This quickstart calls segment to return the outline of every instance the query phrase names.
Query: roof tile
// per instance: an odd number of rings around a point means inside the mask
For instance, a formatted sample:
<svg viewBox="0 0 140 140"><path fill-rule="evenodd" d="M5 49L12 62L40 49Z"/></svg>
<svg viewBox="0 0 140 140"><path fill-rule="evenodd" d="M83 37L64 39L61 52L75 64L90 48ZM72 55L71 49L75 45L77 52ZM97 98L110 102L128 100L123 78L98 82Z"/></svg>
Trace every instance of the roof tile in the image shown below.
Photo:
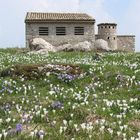
<svg viewBox="0 0 140 140"><path fill-rule="evenodd" d="M87 14L83 13L42 13L32 12L28 12L26 16L25 22L30 22L43 21L47 22L48 21L87 21L91 22L90 21L94 22L96 20Z"/></svg>

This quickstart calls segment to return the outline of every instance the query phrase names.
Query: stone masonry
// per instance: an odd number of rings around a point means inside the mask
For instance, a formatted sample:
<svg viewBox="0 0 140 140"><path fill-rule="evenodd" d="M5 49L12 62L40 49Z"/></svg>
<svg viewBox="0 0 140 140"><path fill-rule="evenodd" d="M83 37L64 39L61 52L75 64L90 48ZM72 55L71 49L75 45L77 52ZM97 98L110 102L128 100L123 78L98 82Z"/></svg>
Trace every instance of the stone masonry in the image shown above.
<svg viewBox="0 0 140 140"><path fill-rule="evenodd" d="M130 52L134 52L135 50L135 36L133 35L118 35L117 38L117 42L118 50Z"/></svg>
<svg viewBox="0 0 140 140"><path fill-rule="evenodd" d="M91 24L85 23L81 24L75 23L68 24L64 23L66 24L61 23L57 24L59 23L43 23L45 24L41 23L42 24L36 23L32 23L34 24L26 24L26 43L28 47L29 40L33 38L37 38L40 37L44 39L48 42L54 46L58 46L69 43L71 44L75 44L79 42L89 41L94 42L95 40L94 30L94 26ZM57 36L55 32L56 32L56 28L57 26L62 27L66 27L66 35L64 36ZM40 36L39 33L39 27L45 27L46 25L49 29L49 35L47 36ZM80 26L84 27L84 33L85 31L84 35L74 35L74 27L78 27Z"/></svg>
<svg viewBox="0 0 140 140"><path fill-rule="evenodd" d="M134 52L135 50L135 36L133 35L117 35L117 24L115 23L102 23L98 24L98 34L95 35L95 19L88 15L83 13L36 13L30 12L32 13L27 13L25 21L26 35L26 46L29 47L29 43L31 39L37 38L41 38L48 42L54 46L60 46L68 43L73 45L78 43L81 42L88 41L92 43L94 45L95 41L99 39L102 39L108 42L108 47L112 50L117 50L130 52ZM42 29L47 28L47 30L41 30L42 35L41 33L40 35L40 26ZM76 34L77 30L74 28L78 28L78 32L81 34ZM65 28L65 30L61 31L60 28ZM57 28L59 28L58 31L60 35L57 34ZM47 35L44 34L47 33Z"/></svg>

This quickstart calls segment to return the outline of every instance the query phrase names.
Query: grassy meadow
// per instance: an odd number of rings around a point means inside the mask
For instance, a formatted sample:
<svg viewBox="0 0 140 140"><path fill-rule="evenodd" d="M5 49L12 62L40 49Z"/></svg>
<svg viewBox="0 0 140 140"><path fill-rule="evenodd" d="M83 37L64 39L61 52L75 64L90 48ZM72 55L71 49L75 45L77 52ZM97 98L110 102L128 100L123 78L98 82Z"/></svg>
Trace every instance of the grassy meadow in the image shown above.
<svg viewBox="0 0 140 140"><path fill-rule="evenodd" d="M69 52L51 53L47 55L39 55L23 53L23 50L17 49L0 49L0 140L36 140L40 139L49 140L140 140L140 53L130 54L132 53L103 53L98 56L94 53L74 52ZM37 65L41 68L43 67L39 65L47 65L47 71L39 73L39 70L33 72L32 69ZM15 71L15 66L17 66Z"/></svg>

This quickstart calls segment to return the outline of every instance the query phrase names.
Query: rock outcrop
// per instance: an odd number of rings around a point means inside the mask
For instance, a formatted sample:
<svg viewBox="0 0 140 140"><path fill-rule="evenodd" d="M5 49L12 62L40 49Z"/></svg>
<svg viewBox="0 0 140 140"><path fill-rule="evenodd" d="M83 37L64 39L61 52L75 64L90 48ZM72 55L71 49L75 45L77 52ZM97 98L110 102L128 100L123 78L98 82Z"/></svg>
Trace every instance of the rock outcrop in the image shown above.
<svg viewBox="0 0 140 140"><path fill-rule="evenodd" d="M99 39L95 41L95 47L98 51L98 49L101 50L109 51L110 49L108 46L108 42L102 39Z"/></svg>
<svg viewBox="0 0 140 140"><path fill-rule="evenodd" d="M64 44L60 46L56 47L56 49L58 52L61 51L70 51L70 48L72 48L72 45L68 43L69 44Z"/></svg>
<svg viewBox="0 0 140 140"><path fill-rule="evenodd" d="M81 76L81 73L83 76L83 70L79 67L81 66L69 64L20 64L8 68L0 72L0 77L9 77L7 76L13 77L17 77L21 78L21 77L29 80L32 79L38 79L47 75L53 75L57 76L59 80L63 81L64 80L72 80Z"/></svg>
<svg viewBox="0 0 140 140"><path fill-rule="evenodd" d="M77 43L79 44L74 45L74 48L73 46L74 51L80 51L87 52L92 50L93 47L91 43L92 42L86 41L82 42Z"/></svg>
<svg viewBox="0 0 140 140"><path fill-rule="evenodd" d="M108 46L108 45L107 41L106 41L102 39L100 39L96 40L94 45L89 41L80 42L76 44L73 45L68 43L57 47L55 46L54 46L48 42L41 38L35 38L31 40L29 46L30 48L30 52L28 53L33 54L31 53L36 54L48 54L48 52L57 52L64 51L68 52L73 51L78 51L87 52L95 50L93 49L107 51L111 50Z"/></svg>
<svg viewBox="0 0 140 140"><path fill-rule="evenodd" d="M67 43L69 44L65 44L57 47L57 51L80 51L87 52L92 50L93 48L93 47L92 43L88 41L83 41L85 42L79 42L78 44L74 44L74 45Z"/></svg>
<svg viewBox="0 0 140 140"><path fill-rule="evenodd" d="M53 46L49 43L43 39L41 38L35 38L31 40L29 46L29 47L31 51L30 53L38 53L45 54L49 52L55 52L56 51L54 46Z"/></svg>

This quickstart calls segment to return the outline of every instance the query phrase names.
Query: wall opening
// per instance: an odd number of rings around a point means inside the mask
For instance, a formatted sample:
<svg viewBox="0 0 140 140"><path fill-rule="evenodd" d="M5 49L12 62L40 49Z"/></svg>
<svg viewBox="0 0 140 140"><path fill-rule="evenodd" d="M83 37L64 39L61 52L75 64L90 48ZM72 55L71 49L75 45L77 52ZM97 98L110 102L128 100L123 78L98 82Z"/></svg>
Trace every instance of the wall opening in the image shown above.
<svg viewBox="0 0 140 140"><path fill-rule="evenodd" d="M56 35L63 35L61 36L66 35L66 27L56 27Z"/></svg>
<svg viewBox="0 0 140 140"><path fill-rule="evenodd" d="M39 27L39 35L44 36L48 36L49 35L49 31L48 27Z"/></svg>
<svg viewBox="0 0 140 140"><path fill-rule="evenodd" d="M75 27L75 29L74 34L77 35L84 35L84 27Z"/></svg>

